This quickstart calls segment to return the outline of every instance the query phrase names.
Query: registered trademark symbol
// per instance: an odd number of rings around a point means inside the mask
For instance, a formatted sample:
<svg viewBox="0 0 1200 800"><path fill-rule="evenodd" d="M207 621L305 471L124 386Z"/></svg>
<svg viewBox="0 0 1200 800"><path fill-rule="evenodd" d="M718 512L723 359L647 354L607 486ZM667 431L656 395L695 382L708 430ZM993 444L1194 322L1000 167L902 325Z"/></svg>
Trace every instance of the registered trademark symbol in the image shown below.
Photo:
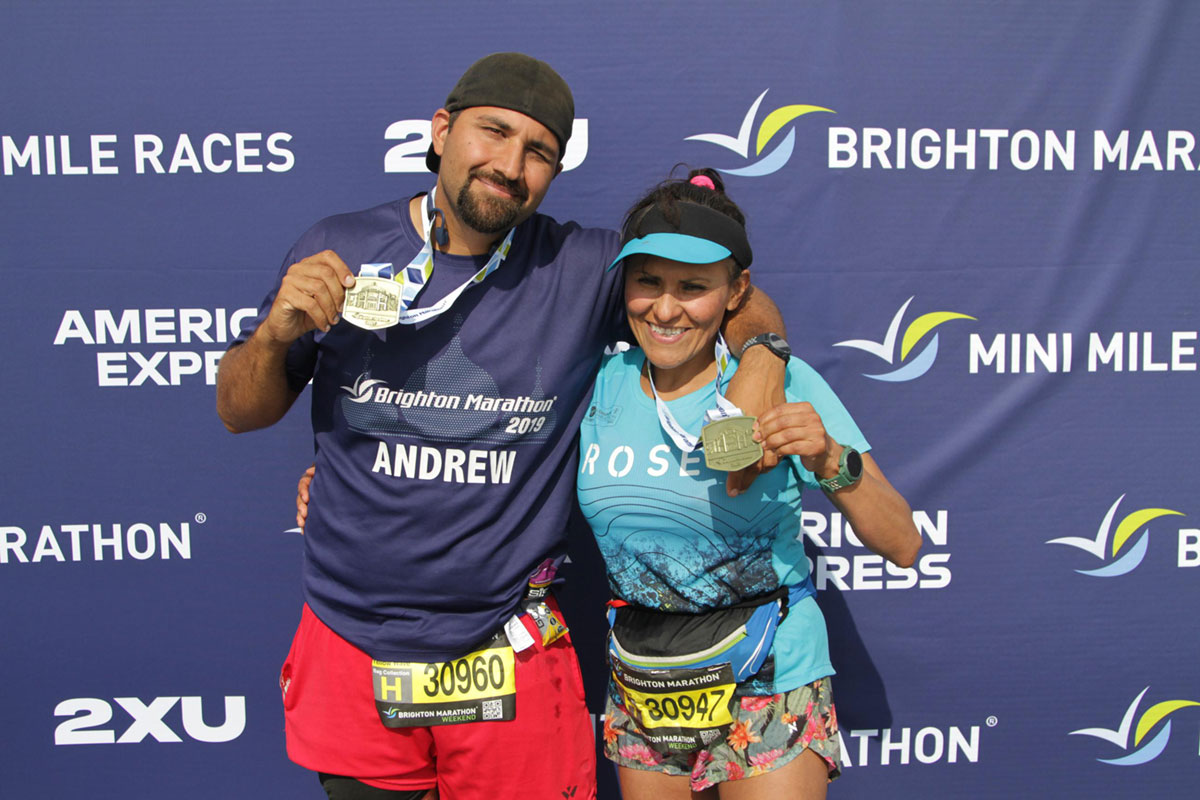
<svg viewBox="0 0 1200 800"><path fill-rule="evenodd" d="M206 522L207 518L206 514L202 512L195 514L195 520L198 524L202 524Z"/></svg>
<svg viewBox="0 0 1200 800"><path fill-rule="evenodd" d="M997 726L998 722L998 717L991 715L986 718L985 723L989 728Z"/></svg>

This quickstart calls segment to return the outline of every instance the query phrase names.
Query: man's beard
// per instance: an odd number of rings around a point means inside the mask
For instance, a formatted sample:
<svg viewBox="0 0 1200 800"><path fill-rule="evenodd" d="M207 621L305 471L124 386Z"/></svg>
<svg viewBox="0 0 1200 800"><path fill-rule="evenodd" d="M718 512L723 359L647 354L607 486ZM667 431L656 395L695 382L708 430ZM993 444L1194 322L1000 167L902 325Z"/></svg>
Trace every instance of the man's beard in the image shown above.
<svg viewBox="0 0 1200 800"><path fill-rule="evenodd" d="M513 226L524 211L525 195L517 183L495 174L486 175L478 171L472 171L458 193L455 203L455 208L461 220L470 228L480 233L491 234L504 232ZM477 177L485 178L489 181L506 189L514 194L514 198L508 199L487 194L481 197L475 196L469 191L472 180Z"/></svg>

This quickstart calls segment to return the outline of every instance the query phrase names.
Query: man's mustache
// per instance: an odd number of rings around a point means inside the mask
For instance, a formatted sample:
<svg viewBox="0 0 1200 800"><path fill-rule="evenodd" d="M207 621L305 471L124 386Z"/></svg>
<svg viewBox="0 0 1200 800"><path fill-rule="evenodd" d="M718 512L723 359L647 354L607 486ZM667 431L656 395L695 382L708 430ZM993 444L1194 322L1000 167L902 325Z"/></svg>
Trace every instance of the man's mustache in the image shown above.
<svg viewBox="0 0 1200 800"><path fill-rule="evenodd" d="M473 179L483 179L504 189L513 194L515 198L523 202L527 199L527 193L519 182L508 178L498 173L479 170L473 170L469 173L469 177Z"/></svg>

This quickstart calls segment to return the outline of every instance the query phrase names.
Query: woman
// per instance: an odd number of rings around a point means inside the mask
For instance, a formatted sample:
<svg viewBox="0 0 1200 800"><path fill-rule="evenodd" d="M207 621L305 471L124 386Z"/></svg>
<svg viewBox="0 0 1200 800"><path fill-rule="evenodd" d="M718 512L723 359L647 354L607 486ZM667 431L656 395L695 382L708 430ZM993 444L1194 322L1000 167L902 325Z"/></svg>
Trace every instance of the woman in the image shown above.
<svg viewBox="0 0 1200 800"><path fill-rule="evenodd" d="M775 341L768 346L787 359L787 402L752 423L744 419L721 431L739 413L719 394L737 365L727 362L719 332L725 313L736 308L748 289L751 254L743 216L713 170L699 170L659 185L630 210L617 263L624 261L627 317L639 347L605 357L582 429L578 498L604 556L614 598L609 652L612 672L604 733L607 757L617 763L624 800L687 798L820 798L837 771L839 758L825 623L815 602L800 534L801 489L822 487L866 546L901 566L910 566L921 543L907 504L867 453L868 444L835 394L814 370ZM737 497L726 496L723 472L706 467L705 460L754 460L756 443L780 456L781 463ZM751 661L738 658L713 644L737 639L750 648ZM697 442L707 414L718 431Z"/></svg>

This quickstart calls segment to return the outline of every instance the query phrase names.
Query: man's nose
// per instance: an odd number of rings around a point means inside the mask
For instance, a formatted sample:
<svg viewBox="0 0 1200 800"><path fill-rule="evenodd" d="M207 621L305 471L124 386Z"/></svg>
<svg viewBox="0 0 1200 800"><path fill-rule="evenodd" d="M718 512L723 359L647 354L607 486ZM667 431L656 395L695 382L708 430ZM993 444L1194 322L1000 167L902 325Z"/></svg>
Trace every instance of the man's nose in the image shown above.
<svg viewBox="0 0 1200 800"><path fill-rule="evenodd" d="M524 147L518 142L510 138L503 146L493 160L493 168L509 180L519 182L522 176L524 161Z"/></svg>

